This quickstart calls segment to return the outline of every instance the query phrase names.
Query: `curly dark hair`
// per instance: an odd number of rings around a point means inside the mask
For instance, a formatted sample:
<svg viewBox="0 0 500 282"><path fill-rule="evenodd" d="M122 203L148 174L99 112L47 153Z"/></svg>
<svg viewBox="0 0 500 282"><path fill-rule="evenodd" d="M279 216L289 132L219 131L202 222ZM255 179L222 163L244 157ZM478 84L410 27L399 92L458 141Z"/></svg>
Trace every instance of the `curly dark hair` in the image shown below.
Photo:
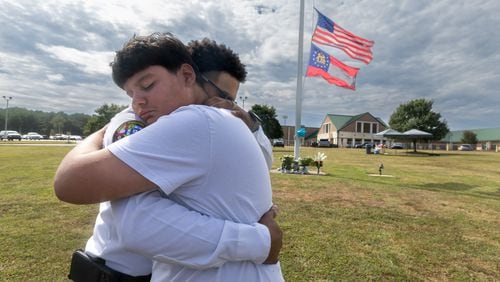
<svg viewBox="0 0 500 282"><path fill-rule="evenodd" d="M235 53L230 48L223 44L217 44L216 41L205 38L201 40L194 40L188 43L187 47L195 63L198 67L199 72L204 73L211 71L225 71L235 78L240 82L245 82L247 73L245 65L241 63L239 56Z"/></svg>
<svg viewBox="0 0 500 282"><path fill-rule="evenodd" d="M122 89L126 81L136 73L145 69L150 66L157 65L165 67L170 72L174 73L179 69L182 64L186 63L192 66L197 73L197 69L188 50L184 44L171 33L155 33L145 36L134 36L125 44L121 50L117 51L113 62L110 64L112 68L112 76L115 83Z"/></svg>

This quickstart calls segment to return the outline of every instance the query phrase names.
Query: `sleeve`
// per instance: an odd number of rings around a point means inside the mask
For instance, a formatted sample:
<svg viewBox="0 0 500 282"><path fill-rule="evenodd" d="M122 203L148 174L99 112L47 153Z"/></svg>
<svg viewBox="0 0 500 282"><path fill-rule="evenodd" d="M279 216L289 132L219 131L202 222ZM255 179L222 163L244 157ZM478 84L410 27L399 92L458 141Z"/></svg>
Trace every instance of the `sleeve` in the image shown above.
<svg viewBox="0 0 500 282"><path fill-rule="evenodd" d="M266 226L257 223L253 225L240 224L206 216L194 211L191 211L167 198L162 197L159 191L151 191L125 199L112 202L113 214L115 218L120 243L128 250L160 262L178 264L192 268L201 269L219 266L228 261L251 261L260 265L267 258L270 248L270 234Z"/></svg>
<svg viewBox="0 0 500 282"><path fill-rule="evenodd" d="M267 165L269 170L273 169L272 168L273 161L272 146L269 140L265 134L262 128L262 126L260 126L258 130L253 133L253 134L261 149Z"/></svg>
<svg viewBox="0 0 500 282"><path fill-rule="evenodd" d="M103 143L105 147L120 139L130 135L144 128L146 126L139 117L135 115L130 105L120 112L115 115L108 124L104 136Z"/></svg>
<svg viewBox="0 0 500 282"><path fill-rule="evenodd" d="M202 182L210 169L210 130L207 118L199 109L192 107L182 107L169 115L160 117L157 121L138 132L116 142L107 147L111 153L137 172L160 188L165 194L169 194L185 183L193 184Z"/></svg>

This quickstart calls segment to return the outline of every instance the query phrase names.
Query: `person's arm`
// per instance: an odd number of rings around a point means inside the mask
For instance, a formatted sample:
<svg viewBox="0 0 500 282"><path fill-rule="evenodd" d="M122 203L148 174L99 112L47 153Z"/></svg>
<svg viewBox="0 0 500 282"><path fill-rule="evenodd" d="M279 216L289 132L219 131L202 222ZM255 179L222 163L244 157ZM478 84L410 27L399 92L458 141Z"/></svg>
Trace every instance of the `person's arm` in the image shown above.
<svg viewBox="0 0 500 282"><path fill-rule="evenodd" d="M236 223L202 215L196 211L191 211L167 198L163 198L159 191L151 191L124 200L112 201L112 207L121 244L128 250L160 262L180 264L192 268L200 269L213 267L217 267L228 261L252 261L258 264L263 263L276 263L281 246L282 234L280 229L274 220L275 211L271 210L264 215L261 220L262 224L249 225Z"/></svg>
<svg viewBox="0 0 500 282"><path fill-rule="evenodd" d="M260 147L267 164L268 169L272 169L273 157L272 150L272 146L269 140L265 134L261 125L259 121L248 112L244 110L232 101L218 97L210 97L205 103L206 105L215 107L220 108L231 110L232 114L237 117L241 119L248 127L252 132L258 143Z"/></svg>
<svg viewBox="0 0 500 282"><path fill-rule="evenodd" d="M57 169L54 180L54 188L56 196L63 201L76 204L89 204L96 203L128 196L138 193L151 190L156 189L156 185L147 179L113 155L108 149L102 149L102 143L105 127L88 137L67 154Z"/></svg>
<svg viewBox="0 0 500 282"><path fill-rule="evenodd" d="M260 147L267 164L269 170L273 169L272 168L273 160L272 146L271 143L268 138L265 134L263 129L262 126L259 126L258 130L254 132L253 133L254 136Z"/></svg>

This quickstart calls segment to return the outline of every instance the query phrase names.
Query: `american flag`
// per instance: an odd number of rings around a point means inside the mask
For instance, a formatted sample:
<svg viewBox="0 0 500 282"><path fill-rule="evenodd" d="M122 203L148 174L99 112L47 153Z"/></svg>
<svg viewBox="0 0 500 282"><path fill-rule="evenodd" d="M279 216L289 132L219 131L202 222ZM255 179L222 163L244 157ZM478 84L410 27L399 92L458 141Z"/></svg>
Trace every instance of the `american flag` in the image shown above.
<svg viewBox="0 0 500 282"><path fill-rule="evenodd" d="M369 64L373 57L371 49L375 41L368 40L358 36L344 29L322 14L317 10L318 14L318 21L312 37L312 42L322 45L325 45L337 48L343 50L349 57L363 62Z"/></svg>

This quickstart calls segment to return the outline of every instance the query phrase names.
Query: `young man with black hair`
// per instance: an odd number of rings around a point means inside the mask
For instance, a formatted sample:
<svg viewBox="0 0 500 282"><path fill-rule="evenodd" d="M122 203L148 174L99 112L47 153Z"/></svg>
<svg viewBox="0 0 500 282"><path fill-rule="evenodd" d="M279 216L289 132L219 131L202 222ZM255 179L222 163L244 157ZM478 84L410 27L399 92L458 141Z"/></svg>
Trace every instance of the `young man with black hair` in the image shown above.
<svg viewBox="0 0 500 282"><path fill-rule="evenodd" d="M247 73L244 66L241 62L238 55L233 52L230 48L223 44L218 44L213 40L205 38L201 40L196 40L189 42L187 46L195 63L198 67L204 81L209 87L205 86L205 90L209 93L209 99L204 103L207 105L229 109L237 117L243 120L251 130L259 145L264 155L269 169L271 169L273 160L272 150L272 146L269 140L265 134L261 125L259 117L255 115L252 111L248 112L239 107L235 102L240 83L245 83Z"/></svg>

